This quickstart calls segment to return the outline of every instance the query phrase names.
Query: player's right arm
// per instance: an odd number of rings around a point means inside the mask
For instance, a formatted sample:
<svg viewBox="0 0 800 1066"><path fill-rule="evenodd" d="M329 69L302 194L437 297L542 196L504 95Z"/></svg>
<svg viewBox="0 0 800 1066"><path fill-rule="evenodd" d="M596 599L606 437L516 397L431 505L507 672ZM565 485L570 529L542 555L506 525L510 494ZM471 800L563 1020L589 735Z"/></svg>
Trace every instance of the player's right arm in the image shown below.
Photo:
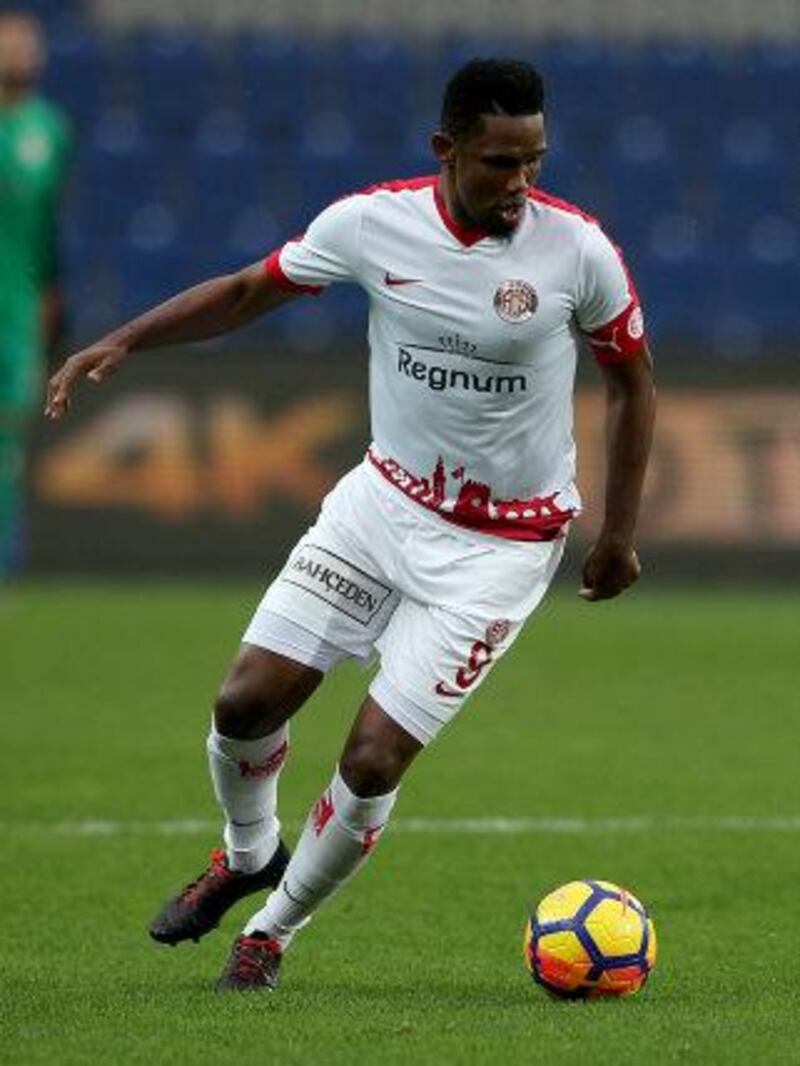
<svg viewBox="0 0 800 1066"><path fill-rule="evenodd" d="M206 339L230 332L300 295L301 288L287 286L266 269L263 261L233 274L212 278L180 293L116 329L93 344L68 358L48 383L45 413L49 419L58 419L68 412L75 386L84 377L98 385L115 373L132 352Z"/></svg>
<svg viewBox="0 0 800 1066"><path fill-rule="evenodd" d="M334 202L314 219L304 234L291 240L262 261L233 274L214 278L182 292L120 327L68 359L49 381L45 412L50 419L58 419L68 412L75 384L84 377L98 385L118 370L123 361L136 351L206 339L233 331L265 313L304 293L318 293L333 282L355 280L359 277L359 247L363 198L357 195Z"/></svg>

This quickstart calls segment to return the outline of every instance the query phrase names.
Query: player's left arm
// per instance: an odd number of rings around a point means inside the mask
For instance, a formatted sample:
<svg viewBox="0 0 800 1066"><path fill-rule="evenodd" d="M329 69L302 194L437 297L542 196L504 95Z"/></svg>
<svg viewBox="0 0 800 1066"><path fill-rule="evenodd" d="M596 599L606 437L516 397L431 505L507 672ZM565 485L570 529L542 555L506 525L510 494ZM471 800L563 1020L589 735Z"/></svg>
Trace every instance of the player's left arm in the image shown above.
<svg viewBox="0 0 800 1066"><path fill-rule="evenodd" d="M646 339L644 320L635 286L620 252L596 224L588 227L579 274L578 324L603 374L606 392L606 485L603 525L584 563L582 597L591 601L616 597L639 578L640 567L635 548L635 532L652 437L655 412L655 393L652 362Z"/></svg>
<svg viewBox="0 0 800 1066"><path fill-rule="evenodd" d="M635 533L645 475L652 439L655 414L655 391L652 360L647 345L643 342L637 354L622 360L600 364L606 387L606 485L603 523L598 537L587 555L583 569L583 586L579 594L587 600L594 601L615 597L636 581L641 573L635 546Z"/></svg>

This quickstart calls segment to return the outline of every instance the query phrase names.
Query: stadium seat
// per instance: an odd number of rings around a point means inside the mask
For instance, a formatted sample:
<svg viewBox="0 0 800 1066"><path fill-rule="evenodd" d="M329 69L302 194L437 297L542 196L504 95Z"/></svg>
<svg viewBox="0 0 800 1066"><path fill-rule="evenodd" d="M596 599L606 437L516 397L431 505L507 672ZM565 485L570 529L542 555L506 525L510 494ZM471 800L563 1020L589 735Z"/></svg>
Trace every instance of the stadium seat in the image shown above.
<svg viewBox="0 0 800 1066"><path fill-rule="evenodd" d="M100 185L105 180L118 186L141 187L143 182L149 182L157 179L161 161L157 159L153 144L147 136L136 112L128 108L114 108L103 112L84 143L85 158L93 172L91 176L95 185Z"/></svg>
<svg viewBox="0 0 800 1066"><path fill-rule="evenodd" d="M715 170L715 182L716 194L715 217L720 226L727 224L734 230L744 223L748 223L763 214L783 214L792 210L789 189L789 176L779 164L749 166L736 164L724 158L718 158Z"/></svg>
<svg viewBox="0 0 800 1066"><path fill-rule="evenodd" d="M45 69L42 90L65 110L80 137L95 119L102 98L102 44L97 35L89 33L78 21L61 19L54 24L60 28L51 34L48 41L49 58Z"/></svg>
<svg viewBox="0 0 800 1066"><path fill-rule="evenodd" d="M701 100L706 114L712 113L716 116L723 104L720 63L704 45L683 41L663 42L643 45L630 58L629 96L627 101L620 101L621 107L657 116L663 121L688 119L694 115Z"/></svg>
<svg viewBox="0 0 800 1066"><path fill-rule="evenodd" d="M785 342L787 334L796 333L797 309L800 305L800 253L795 230L791 241L780 238L776 241L756 238L745 248L740 251L734 250L727 265L726 278L726 295L728 305L746 312L761 323L766 334L772 339Z"/></svg>
<svg viewBox="0 0 800 1066"><path fill-rule="evenodd" d="M213 103L213 92L217 82L208 44L201 36L186 32L145 31L135 35L130 39L127 60L132 69L132 96L152 137L163 138L185 137L191 134L201 114Z"/></svg>
<svg viewBox="0 0 800 1066"><path fill-rule="evenodd" d="M650 115L630 115L619 124L613 144L614 151L606 166L608 186L608 224L622 243L639 242L655 218L664 213L681 213L684 209L685 184L680 167L670 153L667 130L662 122Z"/></svg>
<svg viewBox="0 0 800 1066"><path fill-rule="evenodd" d="M268 170L268 157L261 143L253 136L240 113L230 109L213 109L203 117L192 142L179 153L177 160L186 196L196 219L201 220L199 228L211 231L217 240L220 232L229 229L234 216L247 207L262 200L266 189Z"/></svg>
<svg viewBox="0 0 800 1066"><path fill-rule="evenodd" d="M680 260L670 260L654 255L647 256L635 272L640 296L642 300L649 331L656 339L660 336L687 339L708 333L716 309L720 304L722 287L719 261L715 257L704 254Z"/></svg>
<svg viewBox="0 0 800 1066"><path fill-rule="evenodd" d="M730 105L731 113L771 119L781 114L795 112L795 103L800 96L800 46L795 38L782 42L778 40L754 44L741 49L729 59L724 72L724 94Z"/></svg>
<svg viewBox="0 0 800 1066"><path fill-rule="evenodd" d="M198 280L198 268L188 257L177 240L154 247L140 246L129 241L119 246L118 261L122 287L121 309L126 318L138 314L152 305L159 303Z"/></svg>
<svg viewBox="0 0 800 1066"><path fill-rule="evenodd" d="M306 53L296 39L261 33L237 36L233 46L234 64L237 74L238 99L248 122L256 132L264 128L288 132L301 122L299 116L305 115L307 108L308 71L306 64Z"/></svg>
<svg viewBox="0 0 800 1066"><path fill-rule="evenodd" d="M576 119L598 123L609 123L619 112L621 103L626 97L625 82L627 71L622 53L606 46L585 41L564 40L550 43L545 47L531 49L545 79L548 109L563 122Z"/></svg>
<svg viewBox="0 0 800 1066"><path fill-rule="evenodd" d="M106 242L120 240L132 213L143 198L160 197L166 178L163 163L143 134L135 114L127 109L112 109L103 113L83 142L83 150L74 164L72 185L75 207L82 215L82 227L90 247L99 248Z"/></svg>

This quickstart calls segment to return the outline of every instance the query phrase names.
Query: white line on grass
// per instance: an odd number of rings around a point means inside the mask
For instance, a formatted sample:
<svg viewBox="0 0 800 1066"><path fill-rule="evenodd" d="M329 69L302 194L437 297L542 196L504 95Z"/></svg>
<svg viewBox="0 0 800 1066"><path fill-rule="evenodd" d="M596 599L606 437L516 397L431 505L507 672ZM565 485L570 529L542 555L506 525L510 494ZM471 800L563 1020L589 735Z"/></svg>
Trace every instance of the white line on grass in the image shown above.
<svg viewBox="0 0 800 1066"><path fill-rule="evenodd" d="M757 816L737 815L639 815L633 816L587 818L571 817L509 818L499 817L447 818L399 818L390 823L389 830L395 833L449 836L462 835L562 835L613 834L670 831L692 831L718 833L763 832L800 832L800 815ZM188 836L219 833L220 821L194 818L150 821L141 820L89 819L57 822L10 820L0 822L0 830L6 834L21 835L33 834L68 837L90 837L140 835ZM287 822L287 828L299 830L301 822Z"/></svg>

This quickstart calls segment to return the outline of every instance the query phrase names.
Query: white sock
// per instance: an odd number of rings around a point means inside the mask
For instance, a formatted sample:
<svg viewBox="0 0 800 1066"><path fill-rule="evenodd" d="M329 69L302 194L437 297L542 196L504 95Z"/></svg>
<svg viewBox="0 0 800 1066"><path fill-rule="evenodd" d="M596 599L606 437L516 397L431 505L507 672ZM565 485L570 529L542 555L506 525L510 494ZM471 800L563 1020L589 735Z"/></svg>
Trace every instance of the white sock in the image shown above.
<svg viewBox="0 0 800 1066"><path fill-rule="evenodd" d="M330 786L313 807L280 886L269 897L265 907L254 915L245 927L245 933L265 932L285 948L297 930L306 923L319 905L358 870L373 849L388 820L398 791L371 798L361 798L352 793L337 769Z"/></svg>
<svg viewBox="0 0 800 1066"><path fill-rule="evenodd" d="M288 727L284 725L272 734L253 740L239 740L222 736L212 725L207 742L210 772L216 796L225 813L226 821L224 835L230 869L251 873L261 869L274 854L279 838L280 824L276 816L278 776L288 750Z"/></svg>

